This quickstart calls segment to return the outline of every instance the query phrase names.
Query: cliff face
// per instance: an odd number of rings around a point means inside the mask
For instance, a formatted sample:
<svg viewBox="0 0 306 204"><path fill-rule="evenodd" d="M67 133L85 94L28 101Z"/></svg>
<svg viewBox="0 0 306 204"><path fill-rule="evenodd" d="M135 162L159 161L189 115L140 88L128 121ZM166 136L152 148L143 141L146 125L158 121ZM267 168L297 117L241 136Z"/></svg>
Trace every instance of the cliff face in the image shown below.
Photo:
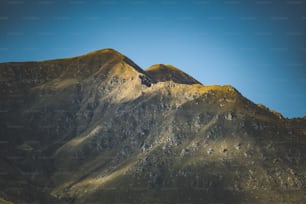
<svg viewBox="0 0 306 204"><path fill-rule="evenodd" d="M248 203L253 202L302 202L305 198L305 174L306 170L305 145L305 119L288 120L262 106L258 106L245 98L231 86L204 86L185 73L170 65L156 65L144 71L123 55L109 48L73 58L39 62L13 63L0 63L0 90L1 94L0 109L0 199L13 202L60 203L168 203L187 202L191 203L218 202Z"/></svg>

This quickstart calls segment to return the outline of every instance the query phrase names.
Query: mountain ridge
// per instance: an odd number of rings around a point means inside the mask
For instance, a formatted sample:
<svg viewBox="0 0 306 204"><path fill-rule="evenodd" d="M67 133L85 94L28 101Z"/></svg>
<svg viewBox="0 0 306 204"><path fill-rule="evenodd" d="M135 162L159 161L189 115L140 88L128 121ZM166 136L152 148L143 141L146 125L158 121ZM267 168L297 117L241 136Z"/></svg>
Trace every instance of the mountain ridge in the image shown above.
<svg viewBox="0 0 306 204"><path fill-rule="evenodd" d="M143 70L134 62L120 53L111 49L92 52L78 57L61 60L19 63L0 63L0 86L1 90L0 111L0 198L8 202L55 203L174 203L182 202L191 203L215 202L222 203L255 203L276 202L299 203L306 199L304 192L306 184L305 119L286 119L247 99L232 86L204 86L185 73L169 65L158 65L148 70Z"/></svg>

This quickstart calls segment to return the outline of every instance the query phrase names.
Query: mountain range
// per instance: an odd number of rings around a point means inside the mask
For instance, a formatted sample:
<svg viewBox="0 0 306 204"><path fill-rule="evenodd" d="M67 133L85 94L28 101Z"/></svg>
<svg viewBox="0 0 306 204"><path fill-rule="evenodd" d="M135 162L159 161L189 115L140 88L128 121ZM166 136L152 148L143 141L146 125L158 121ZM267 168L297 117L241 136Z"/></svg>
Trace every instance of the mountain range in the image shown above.
<svg viewBox="0 0 306 204"><path fill-rule="evenodd" d="M12 62L0 63L0 203L66 203L70 204L91 203L302 203L306 201L306 117L289 119L263 105L256 104L246 98L232 86L204 85L174 66L166 64L156 64L144 70L126 56L112 49L103 49L77 57L35 62Z"/></svg>

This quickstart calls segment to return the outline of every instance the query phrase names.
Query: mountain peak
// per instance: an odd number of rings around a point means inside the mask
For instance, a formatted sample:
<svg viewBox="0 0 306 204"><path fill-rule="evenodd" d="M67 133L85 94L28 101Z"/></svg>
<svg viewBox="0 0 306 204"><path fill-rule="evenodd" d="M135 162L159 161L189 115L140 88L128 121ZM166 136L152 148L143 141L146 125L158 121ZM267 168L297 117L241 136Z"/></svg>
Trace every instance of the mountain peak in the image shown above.
<svg viewBox="0 0 306 204"><path fill-rule="evenodd" d="M84 56L99 55L101 55L100 54L105 56L109 59L115 59L123 62L129 65L139 72L144 74L143 68L142 70L137 64L127 57L118 51L114 49L110 48L106 48L106 49L97 50L93 52L88 53Z"/></svg>
<svg viewBox="0 0 306 204"><path fill-rule="evenodd" d="M155 80L162 82L168 81L172 81L176 83L185 84L202 84L184 72L180 70L174 66L169 64L155 64L145 70L147 74L154 78L155 78Z"/></svg>
<svg viewBox="0 0 306 204"><path fill-rule="evenodd" d="M122 54L118 51L114 49L110 48L104 48L106 49L101 49L90 52L84 55L92 55L101 53L102 55L102 53L105 54L107 53L116 55L121 56L123 56L123 54Z"/></svg>

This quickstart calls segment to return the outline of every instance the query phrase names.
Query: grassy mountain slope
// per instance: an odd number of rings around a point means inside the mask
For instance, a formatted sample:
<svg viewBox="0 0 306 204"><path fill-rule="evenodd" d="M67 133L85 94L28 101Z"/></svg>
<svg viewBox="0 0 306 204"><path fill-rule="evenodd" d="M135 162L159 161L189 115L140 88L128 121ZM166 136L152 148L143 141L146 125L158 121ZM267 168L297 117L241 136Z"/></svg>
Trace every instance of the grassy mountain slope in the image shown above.
<svg viewBox="0 0 306 204"><path fill-rule="evenodd" d="M0 64L1 109L0 116L0 154L1 158L0 197L10 202L65 203L199 203L211 202L232 203L258 203L277 202L298 203L305 200L305 171L306 167L305 148L305 119L286 119L262 106L252 103L231 86L203 86L194 79L181 71L169 65L156 65L144 71L128 58L112 49L105 49L74 58L38 62L10 63ZM17 187L14 191L7 189L7 181L13 187Z"/></svg>
<svg viewBox="0 0 306 204"><path fill-rule="evenodd" d="M155 64L157 65L153 65L144 71L158 81L160 82L171 81L176 82L174 83L189 84L202 84L187 74L183 72L175 67L171 65L159 64Z"/></svg>

